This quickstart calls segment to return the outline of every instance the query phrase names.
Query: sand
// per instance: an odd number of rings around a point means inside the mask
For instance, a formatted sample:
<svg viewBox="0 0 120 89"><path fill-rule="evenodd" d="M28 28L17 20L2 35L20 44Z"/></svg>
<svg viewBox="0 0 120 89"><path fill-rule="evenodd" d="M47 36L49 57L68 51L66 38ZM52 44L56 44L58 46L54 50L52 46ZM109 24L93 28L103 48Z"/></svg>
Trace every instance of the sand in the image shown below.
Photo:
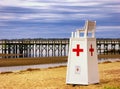
<svg viewBox="0 0 120 89"><path fill-rule="evenodd" d="M100 82L99 84L95 84L86 86L80 85L72 86L74 85L67 85L65 84L66 76L66 66L57 67L55 68L39 69L29 69L22 71L17 71L5 73L5 72L0 74L0 89L120 89L120 62L115 62L111 63L109 62L107 63L108 62L99 64L99 68Z"/></svg>

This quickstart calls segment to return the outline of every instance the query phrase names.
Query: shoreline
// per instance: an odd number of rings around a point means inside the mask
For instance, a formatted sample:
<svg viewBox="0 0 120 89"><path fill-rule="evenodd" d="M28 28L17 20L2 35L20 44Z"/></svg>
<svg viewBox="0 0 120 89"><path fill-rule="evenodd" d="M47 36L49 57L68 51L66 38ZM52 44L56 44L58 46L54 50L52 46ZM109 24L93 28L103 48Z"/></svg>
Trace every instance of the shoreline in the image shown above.
<svg viewBox="0 0 120 89"><path fill-rule="evenodd" d="M12 66L6 66L0 67L0 73L5 72L11 72L24 70L31 69L39 69L50 68L51 67L52 68L62 66L67 66L67 62L62 62L64 63L57 63L43 64L30 65L26 65ZM103 63L109 63L116 62L120 62L120 59L106 59L108 60L104 59L102 59L98 61L98 64Z"/></svg>
<svg viewBox="0 0 120 89"><path fill-rule="evenodd" d="M51 68L62 66L66 66L68 64L66 63L55 63L53 64L42 64L34 65L30 65L16 66L2 67L0 67L0 73L5 72L9 72L13 71L11 72L24 70L31 69L39 69L37 68L41 69L48 68L53 67Z"/></svg>
<svg viewBox="0 0 120 89"><path fill-rule="evenodd" d="M98 64L99 72L100 83L96 84L91 84L87 86L79 85L74 86L72 85L68 85L65 83L66 77L66 66L62 66L53 68L52 67L43 69L30 69L19 71L12 72L8 72L0 73L0 88L3 89L35 89L119 89L120 87L120 83L119 85L120 79L120 62L114 62L112 63L102 63Z"/></svg>

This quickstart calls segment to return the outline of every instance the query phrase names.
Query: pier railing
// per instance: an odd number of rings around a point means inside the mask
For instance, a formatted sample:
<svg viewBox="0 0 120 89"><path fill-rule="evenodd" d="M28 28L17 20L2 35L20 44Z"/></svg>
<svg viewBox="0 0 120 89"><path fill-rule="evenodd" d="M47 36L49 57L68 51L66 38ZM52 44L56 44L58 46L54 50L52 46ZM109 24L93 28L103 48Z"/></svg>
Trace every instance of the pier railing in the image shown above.
<svg viewBox="0 0 120 89"><path fill-rule="evenodd" d="M24 58L41 57L62 56L66 56L68 55L69 47L69 39L15 39L11 40L3 39L5 40L0 40L0 58ZM118 54L119 56L120 52L120 39L97 39L97 51L98 55L107 55L111 54L114 55Z"/></svg>

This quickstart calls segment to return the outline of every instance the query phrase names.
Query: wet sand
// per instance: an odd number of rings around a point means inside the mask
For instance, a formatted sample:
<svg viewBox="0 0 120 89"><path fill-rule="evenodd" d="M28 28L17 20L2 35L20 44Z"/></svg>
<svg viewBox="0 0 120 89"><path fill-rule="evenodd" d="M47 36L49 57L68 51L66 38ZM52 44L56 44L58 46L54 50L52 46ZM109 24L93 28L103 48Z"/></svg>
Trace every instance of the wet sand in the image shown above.
<svg viewBox="0 0 120 89"><path fill-rule="evenodd" d="M53 68L39 69L29 69L20 71L8 72L2 72L0 75L0 89L120 89L120 62L112 62L114 63L108 62L109 63L105 62L107 63L101 63L98 65L99 67L100 82L99 84L95 84L86 86L80 85L72 86L74 85L66 85L65 81L66 79L66 66L57 67Z"/></svg>

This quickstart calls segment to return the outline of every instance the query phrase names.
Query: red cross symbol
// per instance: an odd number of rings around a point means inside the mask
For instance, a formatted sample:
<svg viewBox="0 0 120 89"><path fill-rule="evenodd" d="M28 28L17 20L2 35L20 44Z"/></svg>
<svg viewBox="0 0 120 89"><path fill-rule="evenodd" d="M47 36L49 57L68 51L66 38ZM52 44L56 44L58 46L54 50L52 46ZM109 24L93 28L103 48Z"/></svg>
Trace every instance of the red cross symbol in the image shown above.
<svg viewBox="0 0 120 89"><path fill-rule="evenodd" d="M89 50L90 53L91 51L91 56L93 56L94 49L92 47L92 43Z"/></svg>
<svg viewBox="0 0 120 89"><path fill-rule="evenodd" d="M79 56L81 51L82 53L83 51L83 49L80 49L80 45L78 44L77 43L77 48L76 48L71 51L76 52L76 56Z"/></svg>

